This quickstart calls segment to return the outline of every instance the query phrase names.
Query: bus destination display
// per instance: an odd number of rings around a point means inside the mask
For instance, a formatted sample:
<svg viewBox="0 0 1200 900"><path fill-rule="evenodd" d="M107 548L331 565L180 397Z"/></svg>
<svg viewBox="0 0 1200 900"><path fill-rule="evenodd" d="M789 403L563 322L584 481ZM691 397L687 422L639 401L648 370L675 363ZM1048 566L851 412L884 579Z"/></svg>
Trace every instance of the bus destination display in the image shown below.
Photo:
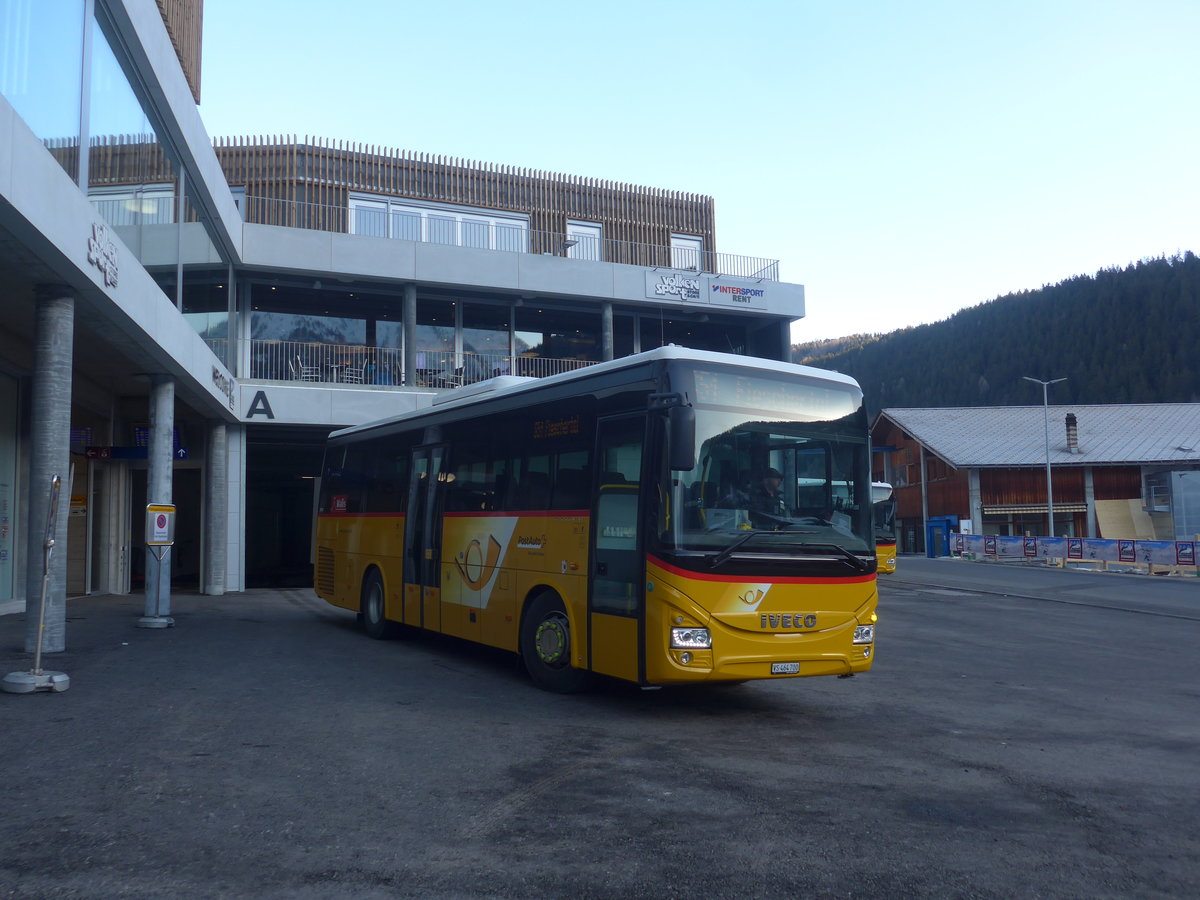
<svg viewBox="0 0 1200 900"><path fill-rule="evenodd" d="M855 411L861 403L861 395L856 391L794 381L715 371L695 370L695 401L702 405L761 410L793 416L800 415L807 419L839 419Z"/></svg>

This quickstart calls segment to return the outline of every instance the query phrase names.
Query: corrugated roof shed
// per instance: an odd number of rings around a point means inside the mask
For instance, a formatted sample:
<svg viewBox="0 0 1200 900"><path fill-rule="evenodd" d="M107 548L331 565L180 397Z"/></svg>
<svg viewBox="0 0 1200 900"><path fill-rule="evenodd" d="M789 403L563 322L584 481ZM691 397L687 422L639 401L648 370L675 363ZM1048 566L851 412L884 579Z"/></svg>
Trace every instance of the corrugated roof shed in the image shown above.
<svg viewBox="0 0 1200 900"><path fill-rule="evenodd" d="M1050 461L1053 466L1089 466L1170 463L1200 464L1200 403L1132 404L1053 406L1049 408ZM888 419L955 468L1044 466L1046 462L1044 406L1018 407L944 408L889 408L881 411L876 421ZM1077 418L1078 453L1067 451L1066 414L1073 413Z"/></svg>

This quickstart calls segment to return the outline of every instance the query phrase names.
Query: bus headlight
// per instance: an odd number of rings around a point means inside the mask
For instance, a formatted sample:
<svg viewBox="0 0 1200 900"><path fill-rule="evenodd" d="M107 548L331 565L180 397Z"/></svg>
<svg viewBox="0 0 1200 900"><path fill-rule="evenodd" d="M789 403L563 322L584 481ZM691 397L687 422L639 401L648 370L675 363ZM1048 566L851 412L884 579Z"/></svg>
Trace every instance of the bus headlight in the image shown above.
<svg viewBox="0 0 1200 900"><path fill-rule="evenodd" d="M688 627L686 628L671 628L671 648L711 649L711 635L708 628Z"/></svg>
<svg viewBox="0 0 1200 900"><path fill-rule="evenodd" d="M868 644L873 643L874 635L874 625L860 625L855 628L853 639L853 644Z"/></svg>

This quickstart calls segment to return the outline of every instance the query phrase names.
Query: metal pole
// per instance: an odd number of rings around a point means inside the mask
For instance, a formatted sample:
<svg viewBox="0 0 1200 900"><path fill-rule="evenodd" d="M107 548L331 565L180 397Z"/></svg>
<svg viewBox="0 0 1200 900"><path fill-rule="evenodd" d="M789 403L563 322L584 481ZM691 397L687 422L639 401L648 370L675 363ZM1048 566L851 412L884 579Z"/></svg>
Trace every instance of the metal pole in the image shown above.
<svg viewBox="0 0 1200 900"><path fill-rule="evenodd" d="M57 473L51 481L51 493L43 551L43 572L41 584L41 599L39 605L39 620L33 668L30 673L37 676L42 675L41 662L43 646L43 636L45 621L45 610L50 578L50 566L55 540L56 523L61 486L61 478Z"/></svg>
<svg viewBox="0 0 1200 900"><path fill-rule="evenodd" d="M1054 524L1052 474L1050 455L1048 407L1048 385L1043 383L1044 417L1044 431L1047 487L1048 509L1048 536L1053 537L1055 532Z"/></svg>
<svg viewBox="0 0 1200 900"><path fill-rule="evenodd" d="M1054 521L1052 475L1049 437L1048 390L1049 385L1067 380L1066 377L1048 380L1043 380L1026 376L1022 376L1024 380L1040 384L1043 388L1044 428L1048 516L1048 537L1054 537Z"/></svg>
<svg viewBox="0 0 1200 900"><path fill-rule="evenodd" d="M54 474L51 484L51 493L43 549L43 567L33 666L29 672L11 672L0 683L0 690L10 693L30 693L40 691L63 692L69 688L70 679L65 673L57 671L44 671L41 666L46 615L47 597L50 584L50 568L55 542L57 515L61 490L61 476Z"/></svg>

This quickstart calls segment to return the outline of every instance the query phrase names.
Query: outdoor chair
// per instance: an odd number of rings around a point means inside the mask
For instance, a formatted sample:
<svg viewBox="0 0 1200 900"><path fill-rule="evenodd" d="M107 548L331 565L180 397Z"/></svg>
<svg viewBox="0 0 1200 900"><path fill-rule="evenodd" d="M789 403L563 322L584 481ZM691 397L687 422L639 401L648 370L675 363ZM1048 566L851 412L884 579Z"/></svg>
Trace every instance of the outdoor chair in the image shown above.
<svg viewBox="0 0 1200 900"><path fill-rule="evenodd" d="M341 371L341 382L360 384L365 383L365 379L366 361L359 364L344 366Z"/></svg>
<svg viewBox="0 0 1200 900"><path fill-rule="evenodd" d="M321 371L319 366L311 365L306 365L298 354L294 363L290 365L294 377L302 381L321 381Z"/></svg>

